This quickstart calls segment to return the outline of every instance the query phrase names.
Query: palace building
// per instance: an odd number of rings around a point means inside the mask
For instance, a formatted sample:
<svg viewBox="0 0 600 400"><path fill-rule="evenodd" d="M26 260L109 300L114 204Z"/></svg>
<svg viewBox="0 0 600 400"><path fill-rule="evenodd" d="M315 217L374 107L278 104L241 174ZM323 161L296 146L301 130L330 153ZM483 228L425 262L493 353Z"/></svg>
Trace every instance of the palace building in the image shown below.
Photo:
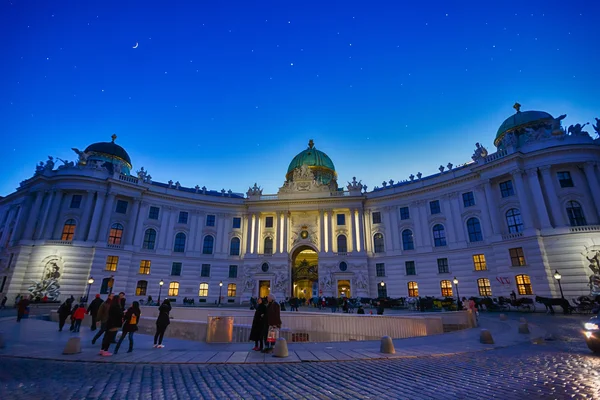
<svg viewBox="0 0 600 400"><path fill-rule="evenodd" d="M265 195L256 183L244 194L153 181L145 168L133 169L134 161L116 141L95 143L82 151L74 149L80 159L57 166L52 157L37 166L35 174L9 195L0 199L0 292L11 299L19 293L61 300L71 295L83 297L90 288L92 293L125 292L129 298L168 297L180 302L185 297L204 302L243 303L253 296L274 293L278 298L326 296L375 297L457 296L507 296L513 291L522 296L573 297L600 293L600 182L599 178L600 140L591 137L580 124L563 129L561 119L539 111L518 111L501 124L494 142L494 153L477 144L471 161L461 166L439 166L439 173L429 176L418 175L401 182L390 181L370 191L357 179L340 186L333 161L310 140L306 148L293 157L278 193Z"/></svg>

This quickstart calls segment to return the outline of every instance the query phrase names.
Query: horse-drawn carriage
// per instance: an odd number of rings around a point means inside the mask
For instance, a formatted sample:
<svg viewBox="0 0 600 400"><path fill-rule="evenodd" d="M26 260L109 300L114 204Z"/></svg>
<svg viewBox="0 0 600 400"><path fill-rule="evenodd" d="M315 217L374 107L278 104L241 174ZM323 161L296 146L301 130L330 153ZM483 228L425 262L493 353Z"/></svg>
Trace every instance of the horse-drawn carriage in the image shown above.
<svg viewBox="0 0 600 400"><path fill-rule="evenodd" d="M485 298L474 298L476 305L480 310L484 309L488 311L498 311L503 312L510 311L531 312L535 312L535 304L532 298L525 297L513 299L501 296L497 298L483 297Z"/></svg>

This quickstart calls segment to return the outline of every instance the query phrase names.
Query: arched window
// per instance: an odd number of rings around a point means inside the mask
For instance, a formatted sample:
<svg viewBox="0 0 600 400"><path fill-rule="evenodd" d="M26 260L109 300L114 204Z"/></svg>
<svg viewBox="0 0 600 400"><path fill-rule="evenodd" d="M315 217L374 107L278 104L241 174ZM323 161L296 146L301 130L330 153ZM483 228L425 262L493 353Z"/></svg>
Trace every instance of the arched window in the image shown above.
<svg viewBox="0 0 600 400"><path fill-rule="evenodd" d="M71 241L73 240L76 226L76 221L73 219L68 219L65 223L63 227L61 238L62 241Z"/></svg>
<svg viewBox="0 0 600 400"><path fill-rule="evenodd" d="M155 249L156 235L156 230L151 228L150 228L146 230L144 234L143 249L153 250Z"/></svg>
<svg viewBox="0 0 600 400"><path fill-rule="evenodd" d="M579 203L575 201L568 201L566 210L571 226L582 226L587 225L582 209Z"/></svg>
<svg viewBox="0 0 600 400"><path fill-rule="evenodd" d="M506 219L509 233L521 233L523 230L523 224L520 211L519 209L512 208L507 211L506 215Z"/></svg>
<svg viewBox="0 0 600 400"><path fill-rule="evenodd" d="M116 245L120 245L121 243L123 232L123 227L120 223L116 223L111 226L109 234L108 243L109 244Z"/></svg>
<svg viewBox="0 0 600 400"><path fill-rule="evenodd" d="M444 297L453 297L452 284L453 283L449 280L442 280L440 283L441 291L441 295Z"/></svg>
<svg viewBox="0 0 600 400"><path fill-rule="evenodd" d="M145 280L141 280L137 282L136 289L136 296L145 296L147 291L147 286L148 282Z"/></svg>
<svg viewBox="0 0 600 400"><path fill-rule="evenodd" d="M182 232L180 232L176 234L173 251L176 252L184 252L185 250L186 235Z"/></svg>
<svg viewBox="0 0 600 400"><path fill-rule="evenodd" d="M198 295L201 297L207 297L208 295L208 283L201 283L200 282Z"/></svg>
<svg viewBox="0 0 600 400"><path fill-rule="evenodd" d="M408 289L408 296L411 297L418 297L419 295L418 286L417 282L413 281L411 281L407 283Z"/></svg>
<svg viewBox="0 0 600 400"><path fill-rule="evenodd" d="M434 247L438 247L445 246L447 245L446 239L445 230L444 226L440 224L436 224L433 228Z"/></svg>
<svg viewBox="0 0 600 400"><path fill-rule="evenodd" d="M168 292L168 296L178 296L179 292L179 282L173 281L175 282L170 282Z"/></svg>
<svg viewBox="0 0 600 400"><path fill-rule="evenodd" d="M273 254L273 238L271 237L266 237L264 240L264 254Z"/></svg>
<svg viewBox="0 0 600 400"><path fill-rule="evenodd" d="M492 296L491 286L490 283L489 279L485 278L478 278L477 283L480 297L481 296Z"/></svg>
<svg viewBox="0 0 600 400"><path fill-rule="evenodd" d="M382 253L385 251L384 242L384 237L382 233L377 233L373 236L374 246L374 252L377 253Z"/></svg>
<svg viewBox="0 0 600 400"><path fill-rule="evenodd" d="M230 246L230 255L233 256L239 256L240 254L240 246L241 242L239 238L238 237L234 237L231 239Z"/></svg>
<svg viewBox="0 0 600 400"><path fill-rule="evenodd" d="M338 253L345 253L348 251L347 248L347 239L345 235L338 235L337 240L337 249Z"/></svg>
<svg viewBox="0 0 600 400"><path fill-rule="evenodd" d="M214 237L210 235L206 235L204 239L203 244L203 254L211 254L213 253L214 243Z"/></svg>
<svg viewBox="0 0 600 400"><path fill-rule="evenodd" d="M413 233L410 229L406 229L402 231L402 242L403 250L414 250L414 238Z"/></svg>
<svg viewBox="0 0 600 400"><path fill-rule="evenodd" d="M227 296L230 297L236 297L237 286L233 283L229 283L227 287Z"/></svg>
<svg viewBox="0 0 600 400"><path fill-rule="evenodd" d="M533 294L530 277L527 275L522 274L524 275L517 275L515 278L519 295L531 295Z"/></svg>
<svg viewBox="0 0 600 400"><path fill-rule="evenodd" d="M475 242L482 241L483 237L480 223L478 219L473 217L474 218L469 218L467 221L467 226L469 237L469 241L471 242Z"/></svg>

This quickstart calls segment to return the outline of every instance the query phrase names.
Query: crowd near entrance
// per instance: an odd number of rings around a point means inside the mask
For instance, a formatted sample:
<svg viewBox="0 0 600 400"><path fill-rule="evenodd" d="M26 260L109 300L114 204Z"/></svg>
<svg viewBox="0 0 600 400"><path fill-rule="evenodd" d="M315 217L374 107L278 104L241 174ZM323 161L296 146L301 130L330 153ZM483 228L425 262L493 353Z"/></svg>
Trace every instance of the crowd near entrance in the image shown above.
<svg viewBox="0 0 600 400"><path fill-rule="evenodd" d="M302 246L295 251L293 255L292 262L291 282L292 284L292 297L303 299L308 299L319 296L318 267L318 253L308 246Z"/></svg>

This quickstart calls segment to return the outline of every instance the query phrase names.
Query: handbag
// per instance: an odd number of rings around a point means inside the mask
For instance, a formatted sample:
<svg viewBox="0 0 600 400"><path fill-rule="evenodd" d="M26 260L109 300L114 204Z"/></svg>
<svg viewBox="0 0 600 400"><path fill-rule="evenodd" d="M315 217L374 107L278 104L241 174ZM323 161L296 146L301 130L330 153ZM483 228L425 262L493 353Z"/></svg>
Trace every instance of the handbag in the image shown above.
<svg viewBox="0 0 600 400"><path fill-rule="evenodd" d="M275 343L279 337L279 328L278 328L271 326L268 331L267 342L270 343Z"/></svg>
<svg viewBox="0 0 600 400"><path fill-rule="evenodd" d="M129 324L132 325L136 325L137 323L137 318L136 314L132 314L130 318Z"/></svg>

